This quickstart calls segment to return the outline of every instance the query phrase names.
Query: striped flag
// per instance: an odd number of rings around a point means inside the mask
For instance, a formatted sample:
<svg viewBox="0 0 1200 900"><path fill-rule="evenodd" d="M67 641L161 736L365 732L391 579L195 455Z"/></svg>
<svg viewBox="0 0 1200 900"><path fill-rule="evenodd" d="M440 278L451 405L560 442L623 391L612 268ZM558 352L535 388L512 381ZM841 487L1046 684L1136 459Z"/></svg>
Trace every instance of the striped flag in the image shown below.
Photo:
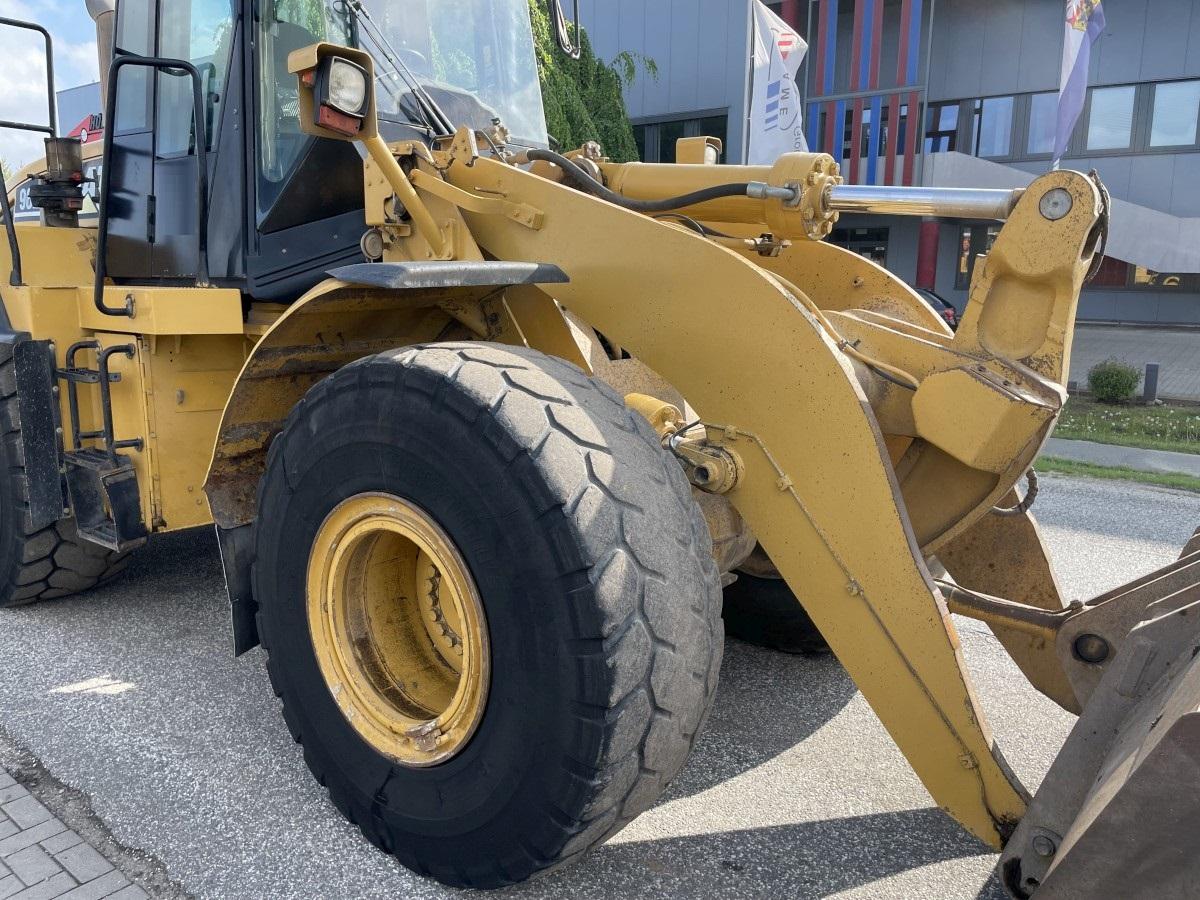
<svg viewBox="0 0 1200 900"><path fill-rule="evenodd" d="M1066 5L1064 46L1061 73L1053 164L1055 168L1065 152L1076 123L1085 103L1091 47L1104 30L1106 23L1100 0L1067 0Z"/></svg>
<svg viewBox="0 0 1200 900"><path fill-rule="evenodd" d="M783 153L807 150L801 115L801 95L795 80L808 46L792 28L760 2L754 0L753 7L755 25L753 37L752 70L752 89L747 164L773 164Z"/></svg>

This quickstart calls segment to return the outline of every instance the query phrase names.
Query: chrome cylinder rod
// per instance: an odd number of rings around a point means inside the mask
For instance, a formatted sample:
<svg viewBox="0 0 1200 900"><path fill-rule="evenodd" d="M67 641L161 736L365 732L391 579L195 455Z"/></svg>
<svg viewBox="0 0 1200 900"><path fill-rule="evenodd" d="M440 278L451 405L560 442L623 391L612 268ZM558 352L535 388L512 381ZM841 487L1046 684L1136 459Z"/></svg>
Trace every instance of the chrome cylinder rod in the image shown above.
<svg viewBox="0 0 1200 900"><path fill-rule="evenodd" d="M881 214L1003 220L1007 218L1024 190L871 186L863 185L838 185L831 188L826 198L827 209L832 212Z"/></svg>

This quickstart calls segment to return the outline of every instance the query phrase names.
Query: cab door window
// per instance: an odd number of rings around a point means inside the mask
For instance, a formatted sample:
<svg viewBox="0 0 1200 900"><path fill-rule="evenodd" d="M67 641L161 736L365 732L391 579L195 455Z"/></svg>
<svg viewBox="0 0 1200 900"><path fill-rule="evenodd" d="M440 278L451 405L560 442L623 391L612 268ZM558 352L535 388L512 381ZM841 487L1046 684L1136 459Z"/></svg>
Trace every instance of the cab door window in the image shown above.
<svg viewBox="0 0 1200 900"><path fill-rule="evenodd" d="M150 70L142 67L126 67L120 73L117 87L116 122L111 125L117 133L148 130L150 126ZM154 56L154 36L155 4L152 0L122 0L118 7L114 50L117 55ZM101 98L106 103L108 98Z"/></svg>
<svg viewBox="0 0 1200 900"><path fill-rule="evenodd" d="M310 139L301 130L299 115L299 96L296 76L288 72L287 62L290 52L321 41L349 45L349 23L345 5L338 0L263 0L260 16L258 40L259 92L259 179L258 202L260 213L270 208Z"/></svg>
<svg viewBox="0 0 1200 900"><path fill-rule="evenodd" d="M200 71L208 150L216 145L221 118L220 111L226 88L234 28L234 15L231 0L183 0L171 4L171 14L160 18L159 56L189 60ZM188 76L159 73L156 146L159 158L195 153L192 81Z"/></svg>

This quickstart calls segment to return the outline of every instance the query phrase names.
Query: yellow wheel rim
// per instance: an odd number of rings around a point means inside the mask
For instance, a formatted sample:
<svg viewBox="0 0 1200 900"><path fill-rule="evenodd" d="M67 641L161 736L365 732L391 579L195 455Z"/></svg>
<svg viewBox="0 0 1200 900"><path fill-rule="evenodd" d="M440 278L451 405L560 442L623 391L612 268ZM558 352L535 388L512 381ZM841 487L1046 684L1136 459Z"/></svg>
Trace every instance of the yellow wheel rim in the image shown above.
<svg viewBox="0 0 1200 900"><path fill-rule="evenodd" d="M425 767L445 762L465 746L478 726L486 704L490 672L488 635L481 600L465 563L447 534L426 512L408 501L387 494L366 493L344 500L324 520L311 547L307 577L307 616L318 663L334 699L352 727L372 748L406 766Z"/></svg>

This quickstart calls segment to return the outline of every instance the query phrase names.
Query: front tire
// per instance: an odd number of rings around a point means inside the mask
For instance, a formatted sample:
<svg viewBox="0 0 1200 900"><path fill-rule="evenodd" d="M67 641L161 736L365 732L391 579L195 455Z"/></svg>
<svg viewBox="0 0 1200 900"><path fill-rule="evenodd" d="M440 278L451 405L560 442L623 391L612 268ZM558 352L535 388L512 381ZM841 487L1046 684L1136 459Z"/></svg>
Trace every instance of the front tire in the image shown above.
<svg viewBox="0 0 1200 900"><path fill-rule="evenodd" d="M260 490L254 580L270 674L293 736L304 745L306 760L337 806L372 842L414 870L454 886L490 888L511 884L577 857L613 834L654 802L684 763L713 699L722 650L719 583L707 528L680 469L645 422L609 388L563 362L528 349L482 344L445 344L393 351L352 364L309 391L273 444ZM428 592L430 562L441 586L454 581L452 612L408 618L406 610ZM392 672L392 679L329 685L330 653L341 659L367 658L366 670ZM355 623L356 641L337 638L341 621ZM482 640L472 642L470 620L484 623ZM342 575L334 561L358 553ZM486 671L482 693L470 687ZM413 667L418 652L433 662ZM417 621L434 625L425 639ZM470 613L472 590L481 604Z"/></svg>

